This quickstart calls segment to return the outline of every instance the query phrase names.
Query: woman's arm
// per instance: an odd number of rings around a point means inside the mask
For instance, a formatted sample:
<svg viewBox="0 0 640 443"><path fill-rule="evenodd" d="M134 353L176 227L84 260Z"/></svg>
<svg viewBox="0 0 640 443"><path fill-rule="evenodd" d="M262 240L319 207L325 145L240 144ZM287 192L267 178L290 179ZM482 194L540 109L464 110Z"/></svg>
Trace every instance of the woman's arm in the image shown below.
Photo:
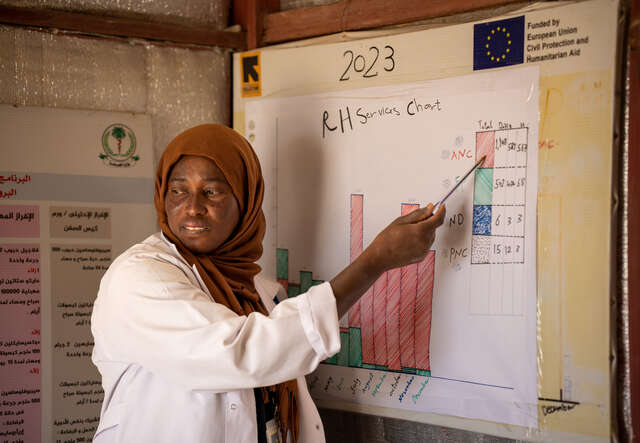
<svg viewBox="0 0 640 443"><path fill-rule="evenodd" d="M99 295L94 304L91 326L95 341L93 361L99 368L113 364L136 364L157 375L189 390L204 390L222 392L276 384L313 371L322 360L336 353L341 347L335 299L328 282L312 287L306 294L286 300L276 306L268 317L255 311L249 315L238 315L226 307L215 302L186 276L188 271L171 262L167 255L151 252L129 254L116 260L101 282Z"/></svg>
<svg viewBox="0 0 640 443"><path fill-rule="evenodd" d="M282 302L267 316L255 312L247 316L239 316L224 306L213 302L200 288L187 278L186 271L172 262L169 257L155 251L131 252L116 260L102 280L99 295L94 305L91 325L98 353L94 352L94 361L99 367L113 362L138 364L150 371L190 390L207 390L220 392L274 384L311 372L324 359L336 353L340 348L338 320L383 271L419 261L425 256L435 237L435 230L444 220L444 208L429 217L433 208L429 206L397 219L381 232L361 255L330 282L312 287L307 293Z"/></svg>
<svg viewBox="0 0 640 443"><path fill-rule="evenodd" d="M399 217L378 234L372 243L349 265L330 281L337 304L338 317L342 317L349 309L365 292L384 271L424 260L435 238L435 231L443 223L445 215L445 207L441 206L433 214L433 205L429 203L426 207L414 211L404 216Z"/></svg>

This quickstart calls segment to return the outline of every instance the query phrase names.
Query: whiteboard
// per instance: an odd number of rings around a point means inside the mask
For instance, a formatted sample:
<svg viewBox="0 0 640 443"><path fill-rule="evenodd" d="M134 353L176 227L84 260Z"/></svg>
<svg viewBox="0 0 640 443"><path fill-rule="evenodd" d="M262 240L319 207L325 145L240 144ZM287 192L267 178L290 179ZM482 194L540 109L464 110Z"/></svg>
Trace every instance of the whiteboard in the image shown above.
<svg viewBox="0 0 640 443"><path fill-rule="evenodd" d="M495 73L482 73L434 81L252 102L246 105L247 131L254 135L254 146L263 167L268 198L264 206L268 225L261 265L266 272L277 277L285 287L304 292L305 276L311 275L311 284L330 279L358 255L386 225L398 216L425 205L447 192L482 155L487 159L448 201L449 215L425 261L385 272L341 322L342 350L322 365L310 379L311 394L316 398L440 413L537 428L536 317L536 231L537 149L537 128L538 69L534 67Z"/></svg>
<svg viewBox="0 0 640 443"><path fill-rule="evenodd" d="M367 88L411 84L486 72L516 71L524 66L538 68L537 232L536 253L537 279L537 426L501 425L485 419L458 418L447 411L437 413L316 397L319 406L336 408L420 421L516 438L547 440L609 441L611 419L609 347L610 328L609 306L611 242L609 213L611 206L613 155L611 147L613 141L618 1L600 0L565 4L542 4L478 22L457 24L430 29L406 28L399 30L342 34L333 37L294 43L256 51L260 84L258 97L242 97L242 53L234 56L234 126L258 146L261 128L251 126L249 111L259 102L321 94L356 95ZM506 66L476 68L476 25L487 26L493 22L521 17L523 21L522 62ZM407 203L424 203L439 196L407 196ZM332 276L303 274L311 282ZM408 395L416 395L420 387L410 385ZM350 195L359 191L345 187L343 193ZM444 188L435 183L436 192Z"/></svg>

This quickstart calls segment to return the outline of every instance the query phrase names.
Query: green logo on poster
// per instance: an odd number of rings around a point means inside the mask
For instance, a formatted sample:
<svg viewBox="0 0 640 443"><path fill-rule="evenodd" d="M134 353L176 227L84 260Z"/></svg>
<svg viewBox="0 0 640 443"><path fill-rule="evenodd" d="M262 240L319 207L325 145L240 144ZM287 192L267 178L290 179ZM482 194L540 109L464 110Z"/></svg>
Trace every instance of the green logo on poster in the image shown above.
<svg viewBox="0 0 640 443"><path fill-rule="evenodd" d="M135 155L136 149L136 139L132 130L125 125L121 124L112 124L105 129L102 136L102 145L103 153L98 154L106 165L117 167L128 167L133 165L139 160L139 156Z"/></svg>

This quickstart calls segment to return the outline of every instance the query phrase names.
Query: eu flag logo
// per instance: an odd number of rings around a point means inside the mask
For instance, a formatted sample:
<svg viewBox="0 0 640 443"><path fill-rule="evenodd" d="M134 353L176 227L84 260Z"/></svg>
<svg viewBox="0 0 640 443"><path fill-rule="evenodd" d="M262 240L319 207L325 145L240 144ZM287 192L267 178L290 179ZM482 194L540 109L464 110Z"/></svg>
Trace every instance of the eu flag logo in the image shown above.
<svg viewBox="0 0 640 443"><path fill-rule="evenodd" d="M474 26L474 70L478 70L501 67L523 63L524 55L524 16L473 25Z"/></svg>

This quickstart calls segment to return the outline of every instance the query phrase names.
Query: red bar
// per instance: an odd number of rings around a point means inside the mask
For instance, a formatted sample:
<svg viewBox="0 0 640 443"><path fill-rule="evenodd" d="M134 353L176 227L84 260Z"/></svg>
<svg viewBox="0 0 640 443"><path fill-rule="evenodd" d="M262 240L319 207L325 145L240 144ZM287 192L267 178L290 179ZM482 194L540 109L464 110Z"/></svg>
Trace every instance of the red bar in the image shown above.
<svg viewBox="0 0 640 443"><path fill-rule="evenodd" d="M415 316L417 285L417 264L401 267L400 300L400 352L401 366L409 368L415 368ZM416 204L401 204L401 214L405 215L420 207Z"/></svg>
<svg viewBox="0 0 640 443"><path fill-rule="evenodd" d="M362 362L368 364L375 364L374 343L374 334L373 299L373 287L370 287L367 291L361 298L361 332L362 354Z"/></svg>
<svg viewBox="0 0 640 443"><path fill-rule="evenodd" d="M388 281L387 294L386 315L387 323L386 332L388 365L389 369L397 370L401 370L400 353L399 318L400 294L400 277L401 272L399 268L388 271Z"/></svg>
<svg viewBox="0 0 640 443"><path fill-rule="evenodd" d="M363 249L363 194L351 194L351 200L350 223L350 262L353 262L361 253ZM349 309L349 327L361 328L361 300L359 300Z"/></svg>
<svg viewBox="0 0 640 443"><path fill-rule="evenodd" d="M387 351L386 330L385 326L386 322L387 290L387 274L385 271L374 284L373 289L373 320L374 342L375 365L387 365Z"/></svg>
<svg viewBox="0 0 640 443"><path fill-rule="evenodd" d="M415 318L415 351L416 369L430 370L430 354L429 350L432 313L432 302L434 282L435 251L429 251L425 259L418 264L418 273L417 294Z"/></svg>
<svg viewBox="0 0 640 443"><path fill-rule="evenodd" d="M488 132L476 132L476 162L485 154L486 158L481 167L486 168L493 168L494 166L495 148L494 150L495 140L495 131Z"/></svg>
<svg viewBox="0 0 640 443"><path fill-rule="evenodd" d="M348 316L349 327L361 328L361 301L360 299L349 309Z"/></svg>
<svg viewBox="0 0 640 443"><path fill-rule="evenodd" d="M363 194L351 194L351 209L350 220L351 224L350 229L350 261L353 262L361 253L363 249Z"/></svg>

